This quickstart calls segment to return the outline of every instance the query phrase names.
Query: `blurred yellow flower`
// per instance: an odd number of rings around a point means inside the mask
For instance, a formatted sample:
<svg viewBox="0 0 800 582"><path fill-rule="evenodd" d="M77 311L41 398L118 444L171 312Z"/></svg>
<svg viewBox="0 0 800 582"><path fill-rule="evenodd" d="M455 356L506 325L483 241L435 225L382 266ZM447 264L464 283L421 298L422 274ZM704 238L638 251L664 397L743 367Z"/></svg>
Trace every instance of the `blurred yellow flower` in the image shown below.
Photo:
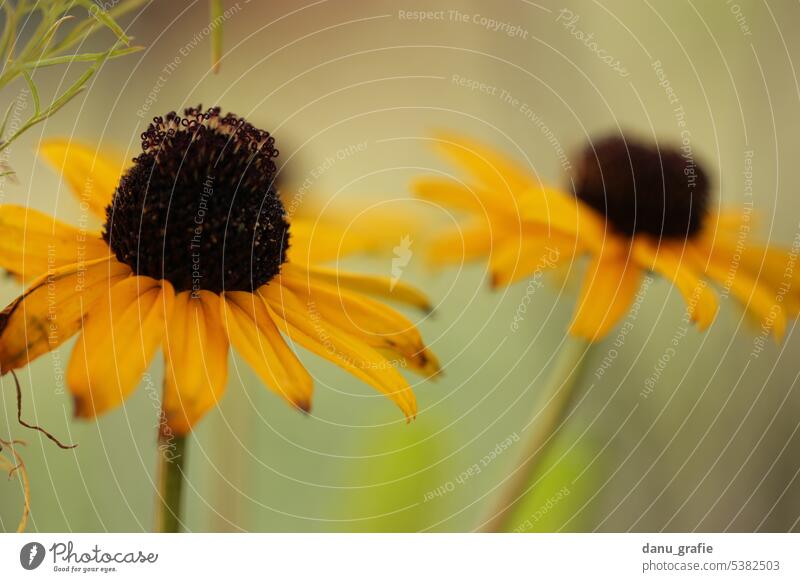
<svg viewBox="0 0 800 582"><path fill-rule="evenodd" d="M718 283L725 293L731 293L777 340L784 335L787 318L800 313L800 274L795 267L798 251L749 243L750 213L711 212L709 179L694 159L678 150L651 147L621 138L605 139L588 146L580 159L574 195L546 185L521 166L484 145L459 136L440 134L433 140L438 150L472 178L470 185L450 178L421 177L412 184L417 197L466 213L468 219L450 231L437 234L429 248L429 259L437 266L488 257L493 286L508 285L545 269L570 266L577 257L588 256L588 264L570 331L574 336L593 341L602 338L620 321L634 301L645 272L651 271L673 282L686 301L691 318L701 330L712 324L718 308L718 297L708 282Z"/></svg>

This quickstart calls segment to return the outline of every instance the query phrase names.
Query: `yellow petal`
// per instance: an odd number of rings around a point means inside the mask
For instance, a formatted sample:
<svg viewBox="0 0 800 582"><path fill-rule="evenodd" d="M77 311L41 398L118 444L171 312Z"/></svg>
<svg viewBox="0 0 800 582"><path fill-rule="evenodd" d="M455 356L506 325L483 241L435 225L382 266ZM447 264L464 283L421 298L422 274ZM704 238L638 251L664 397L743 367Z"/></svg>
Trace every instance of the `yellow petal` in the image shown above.
<svg viewBox="0 0 800 582"><path fill-rule="evenodd" d="M641 284L642 272L637 265L618 258L606 258L601 256L592 258L587 268L579 298L575 316L569 332L574 335L592 341L597 341L603 338L627 313Z"/></svg>
<svg viewBox="0 0 800 582"><path fill-rule="evenodd" d="M3 205L0 209L0 267L26 280L32 280L58 267L78 263L109 256L112 252L98 234L80 230L41 212L21 206Z"/></svg>
<svg viewBox="0 0 800 582"><path fill-rule="evenodd" d="M348 290L373 296L417 308L428 312L432 310L432 306L426 295L411 285L392 278L373 275L367 275L342 271L336 269L316 266L303 266L304 270L313 278Z"/></svg>
<svg viewBox="0 0 800 582"><path fill-rule="evenodd" d="M442 206L448 209L457 209L480 215L499 213L500 214L514 214L514 208L498 204L498 199L489 192L476 187L469 187L452 180L428 177L424 177L412 181L411 188L417 197Z"/></svg>
<svg viewBox="0 0 800 582"><path fill-rule="evenodd" d="M34 282L28 290L4 310L0 316L0 365L3 373L23 366L37 357L55 349L80 330L84 316L103 295L108 293L112 285L130 274L130 268L112 258L105 258L88 262L82 265L69 265L58 269Z"/></svg>
<svg viewBox="0 0 800 582"><path fill-rule="evenodd" d="M753 315L763 325L768 325L775 339L779 341L783 338L787 324L786 315L781 305L776 298L775 290L757 280L744 269L737 269L722 256L716 253L708 254L699 249L689 248L687 254L696 269L707 274L727 290L742 304L746 311Z"/></svg>
<svg viewBox="0 0 800 582"><path fill-rule="evenodd" d="M65 178L74 194L82 204L86 204L97 217L105 219L107 206L112 203L113 195L127 164L123 154L109 150L100 151L97 147L64 138L44 140L39 149L40 155L57 171Z"/></svg>
<svg viewBox="0 0 800 582"><path fill-rule="evenodd" d="M292 218L291 243L288 252L290 262L306 264L333 261L350 256L367 254L391 256L397 245L410 244L425 232L424 215L410 209L396 208L394 204L369 206L351 201L331 207L320 208L317 213L310 216L307 208L302 216Z"/></svg>
<svg viewBox="0 0 800 582"><path fill-rule="evenodd" d="M435 375L440 372L438 362L435 357L426 347L419 332L411 321L401 314L377 301L329 283L323 279L317 278L304 269L288 263L284 265L280 280L281 286L291 289L300 300L313 305L323 319L385 353L403 357L411 367L429 375Z"/></svg>
<svg viewBox="0 0 800 582"><path fill-rule="evenodd" d="M174 288L166 281L158 281L148 277L138 276L125 278L111 287L110 293L95 304L85 318L82 335L78 339L67 369L67 382L75 401L75 414L79 417L89 418L107 411L121 404L136 387L140 378L147 368L164 336L166 321L170 316L174 300Z"/></svg>
<svg viewBox="0 0 800 582"><path fill-rule="evenodd" d="M416 415L416 399L408 383L386 358L364 342L350 335L323 319L313 306L303 302L291 290L273 282L260 288L258 292L264 298L279 329L308 350L328 360L369 384L386 395L397 404L408 418Z"/></svg>
<svg viewBox="0 0 800 582"><path fill-rule="evenodd" d="M755 213L745 213L740 210L728 209L724 209L720 212L708 215L703 221L699 237L705 240L722 239L731 241L737 239L744 233L748 233L756 226L757 218Z"/></svg>
<svg viewBox="0 0 800 582"><path fill-rule="evenodd" d="M656 272L673 282L683 296L687 304L690 316L697 324L699 329L704 330L712 323L717 313L718 305L716 294L705 281L700 279L693 271L687 259L682 258L682 248L672 243L666 243L656 246L655 242L644 236L636 236L633 241L632 255L642 268Z"/></svg>
<svg viewBox="0 0 800 582"><path fill-rule="evenodd" d="M520 280L541 274L563 264L570 262L573 258L577 249L574 237L553 231L549 236L544 234L539 236L531 234L525 235L516 243L510 240L496 248L490 259L490 268L492 276L492 286L497 287L510 285Z"/></svg>
<svg viewBox="0 0 800 582"><path fill-rule="evenodd" d="M449 159L460 167L468 172L498 200L512 200L514 195L532 187L540 186L538 179L525 168L487 146L465 137L445 132L439 132L434 136L436 148Z"/></svg>
<svg viewBox="0 0 800 582"><path fill-rule="evenodd" d="M297 357L281 336L260 295L245 292L235 291L225 293L222 298L223 310L223 321L231 344L243 358L252 367L267 386L295 406L305 411L310 411L313 388L313 380Z"/></svg>
<svg viewBox="0 0 800 582"><path fill-rule="evenodd" d="M318 223L308 220L292 220L290 244L287 254L288 260L292 262L305 263L327 262L336 260L359 250L356 248L345 248L342 243L342 233L340 228L330 224Z"/></svg>
<svg viewBox="0 0 800 582"><path fill-rule="evenodd" d="M705 258L711 258L717 266L726 268L727 274L721 283L729 287L729 281L736 276L745 275L770 292L775 297L780 296L788 314L794 316L800 314L800 259L789 249L781 247L749 244L745 241L703 238L697 246L697 251Z"/></svg>
<svg viewBox="0 0 800 582"><path fill-rule="evenodd" d="M167 424L174 433L182 435L191 431L193 426L214 406L218 404L225 390L227 378L228 340L221 318L220 298L216 294L202 290L194 296L188 290L177 294L172 312L167 324L164 340L165 370L163 410Z"/></svg>
<svg viewBox="0 0 800 582"><path fill-rule="evenodd" d="M543 231L552 235L570 235L577 240L578 244L596 253L602 252L609 255L611 251L621 252L623 245L621 238L608 228L604 219L599 213L570 194L553 188L531 188L522 193L519 198L520 215L527 226L538 225Z"/></svg>
<svg viewBox="0 0 800 582"><path fill-rule="evenodd" d="M426 257L431 266L441 266L449 264L457 264L487 258L492 251L493 241L493 228L487 221L472 221L467 223L462 227L447 229L435 235L429 243Z"/></svg>

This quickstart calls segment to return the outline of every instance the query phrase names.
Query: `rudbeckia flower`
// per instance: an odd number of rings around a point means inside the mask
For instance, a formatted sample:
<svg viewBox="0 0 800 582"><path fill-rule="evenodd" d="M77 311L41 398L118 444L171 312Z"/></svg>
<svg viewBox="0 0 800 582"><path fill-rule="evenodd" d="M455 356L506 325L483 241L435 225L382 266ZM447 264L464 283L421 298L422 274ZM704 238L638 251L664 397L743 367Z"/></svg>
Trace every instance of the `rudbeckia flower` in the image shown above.
<svg viewBox="0 0 800 582"><path fill-rule="evenodd" d="M794 268L797 252L750 242L751 212L715 212L711 202L709 177L693 157L677 149L658 147L616 137L590 143L579 159L573 193L546 185L515 162L481 144L458 136L440 135L434 140L438 150L472 179L469 183L438 177L422 177L412 185L418 197L465 213L469 218L449 232L439 233L430 246L430 259L437 266L488 257L493 287L506 285L559 266L566 269L579 257L589 258L570 332L575 336L592 342L601 339L625 316L637 294L645 272L655 273L672 282L686 301L691 319L703 330L711 324L718 310L718 295L709 283L716 283L726 295L732 295L778 340L784 335L787 318L800 312L800 276Z"/></svg>
<svg viewBox="0 0 800 582"><path fill-rule="evenodd" d="M330 246L336 239L333 225L316 231L304 223L291 224L274 186L277 150L270 134L231 114L222 116L219 109L189 108L182 117L174 112L154 119L142 136L142 153L129 165L119 156L101 154L93 148L56 140L45 143L41 153L62 172L86 210L105 221L101 233L69 225L33 209L10 205L0 206L0 266L32 283L0 316L0 365L3 373L23 366L79 334L65 375L78 418L90 418L117 407L131 394L161 346L165 360L163 419L174 434L185 435L223 395L227 381L229 348L233 347L267 386L300 410L310 410L314 382L290 345L295 343L343 368L392 399L409 419L417 412L415 395L397 368L399 363L427 376L438 373L438 363L409 319L369 295L425 307L427 299L413 288L386 278L339 272L309 263L309 259L325 254L314 250L316 245Z"/></svg>

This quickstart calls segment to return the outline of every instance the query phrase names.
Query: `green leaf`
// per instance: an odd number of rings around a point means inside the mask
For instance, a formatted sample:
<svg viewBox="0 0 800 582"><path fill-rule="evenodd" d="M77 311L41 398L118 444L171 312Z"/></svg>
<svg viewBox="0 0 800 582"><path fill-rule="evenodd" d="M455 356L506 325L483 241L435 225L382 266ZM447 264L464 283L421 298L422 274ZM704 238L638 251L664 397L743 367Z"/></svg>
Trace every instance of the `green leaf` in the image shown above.
<svg viewBox="0 0 800 582"><path fill-rule="evenodd" d="M38 44L44 50L53 38L61 25L68 21L73 19L75 17L68 15L62 17L55 21L45 33L42 37Z"/></svg>
<svg viewBox="0 0 800 582"><path fill-rule="evenodd" d="M0 40L0 49L3 59L3 65L11 58L11 54L16 38L16 32L17 14L11 5L9 0L2 2L6 17L4 25L2 37Z"/></svg>
<svg viewBox="0 0 800 582"><path fill-rule="evenodd" d="M82 2L87 8L90 15L112 31L123 44L129 45L131 39L109 13L99 5L91 0L86 0Z"/></svg>
<svg viewBox="0 0 800 582"><path fill-rule="evenodd" d="M2 125L0 125L0 140L2 140L2 137L5 133L6 128L12 111L13 111L15 103L13 100L12 103L7 107L6 112L4 116L2 121ZM3 148L4 142L0 141L0 152Z"/></svg>
<svg viewBox="0 0 800 582"><path fill-rule="evenodd" d="M34 82L29 73L25 72L23 74L26 81L31 92L34 102L34 115L37 116L41 114L40 100L38 90Z"/></svg>
<svg viewBox="0 0 800 582"><path fill-rule="evenodd" d="M99 29L104 28L103 24L93 18L87 18L76 24L72 31L64 38L52 52L52 54L62 54L76 44L81 43ZM107 12L112 18L118 19L152 0L123 0Z"/></svg>
<svg viewBox="0 0 800 582"><path fill-rule="evenodd" d="M91 62L96 61L100 58L114 58L134 53L142 50L145 47L139 46L134 46L101 53L88 53L47 58L29 62L24 64L23 68L28 70L62 64L78 62Z"/></svg>

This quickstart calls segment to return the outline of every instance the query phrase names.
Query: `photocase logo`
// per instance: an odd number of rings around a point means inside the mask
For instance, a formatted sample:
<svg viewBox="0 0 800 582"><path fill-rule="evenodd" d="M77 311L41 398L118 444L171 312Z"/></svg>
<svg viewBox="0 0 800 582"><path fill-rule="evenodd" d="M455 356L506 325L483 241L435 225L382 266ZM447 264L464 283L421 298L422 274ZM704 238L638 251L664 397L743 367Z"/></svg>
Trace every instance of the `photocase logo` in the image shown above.
<svg viewBox="0 0 800 582"><path fill-rule="evenodd" d="M20 562L23 568L27 570L33 570L40 566L44 559L46 552L44 546L37 542L30 542L23 546L20 552Z"/></svg>
<svg viewBox="0 0 800 582"><path fill-rule="evenodd" d="M394 257L392 259L390 290L393 290L403 273L403 268L407 266L413 255L411 248L412 240L407 234L400 239L400 244L393 248Z"/></svg>

